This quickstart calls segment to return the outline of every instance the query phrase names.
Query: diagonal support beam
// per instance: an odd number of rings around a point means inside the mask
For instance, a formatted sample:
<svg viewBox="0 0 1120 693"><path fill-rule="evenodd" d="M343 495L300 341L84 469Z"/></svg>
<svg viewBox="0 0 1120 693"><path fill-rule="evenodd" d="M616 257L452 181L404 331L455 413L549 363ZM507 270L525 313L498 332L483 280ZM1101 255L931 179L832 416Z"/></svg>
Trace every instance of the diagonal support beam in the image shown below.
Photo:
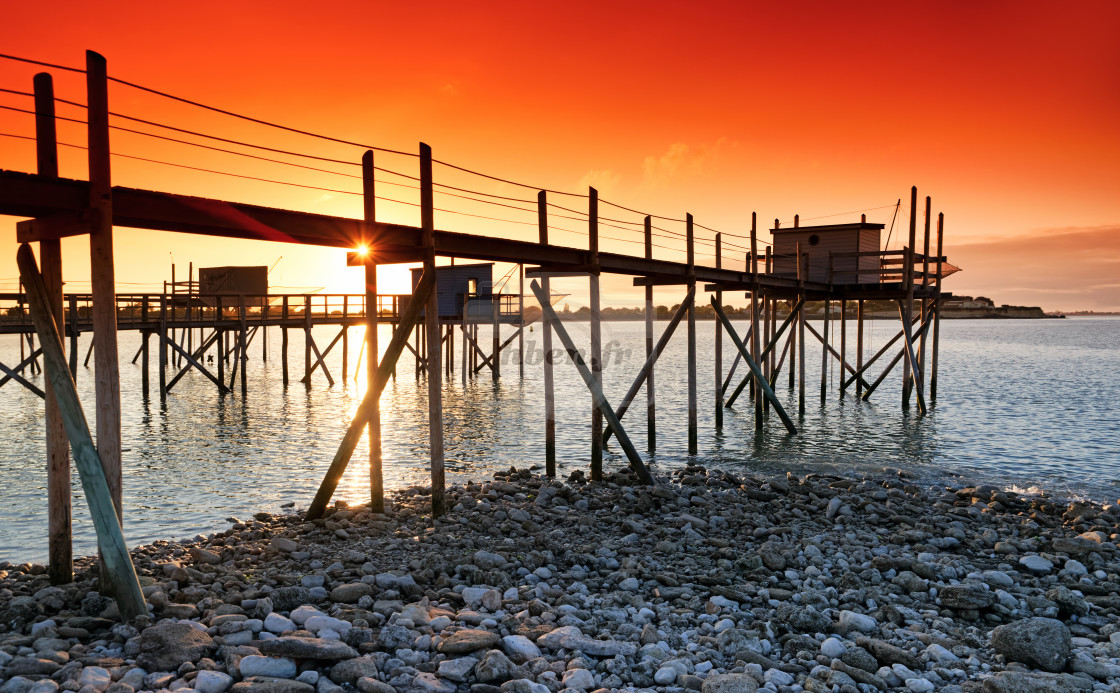
<svg viewBox="0 0 1120 693"><path fill-rule="evenodd" d="M736 356L722 384L720 393L721 397L726 394L731 382L733 376L742 358L741 354L736 353ZM745 337L745 341L749 341L751 338L751 332L753 328L749 328Z"/></svg>
<svg viewBox="0 0 1120 693"><path fill-rule="evenodd" d="M317 357L317 359L305 377L300 382L309 383L311 377L317 368L321 366L331 386L334 386L334 381L330 374L324 361L325 358L339 341L345 332L344 327L333 339L321 355L312 337L311 343L312 347Z"/></svg>
<svg viewBox="0 0 1120 693"><path fill-rule="evenodd" d="M199 359L213 343L217 341L219 334L216 329L203 343L187 361L187 365L169 382L164 391L169 393L173 387L187 372L193 368L195 363L202 363L196 359ZM202 370L214 382L218 385L222 393L229 391L218 379L204 369ZM171 344L172 342L169 338L167 343Z"/></svg>
<svg viewBox="0 0 1120 693"><path fill-rule="evenodd" d="M26 385L26 381L13 374L21 374L30 365L35 361L42 352L41 349L34 349L31 354L24 359L15 367L11 369L0 366L4 372L8 374L4 378L0 379L0 386L3 386L9 379L14 379Z"/></svg>
<svg viewBox="0 0 1120 693"><path fill-rule="evenodd" d="M14 380L41 398L45 398L44 392L32 383L28 381L19 374L20 368L12 369L0 362L0 370L6 374L5 378L0 381L0 386L9 380Z"/></svg>
<svg viewBox="0 0 1120 693"><path fill-rule="evenodd" d="M687 312L688 307L692 305L695 299L695 288L691 287L650 354L615 412L615 416L621 421L629 407L652 370L654 365L667 345L673 333ZM609 427L604 433L602 439L604 447L613 433Z"/></svg>
<svg viewBox="0 0 1120 693"><path fill-rule="evenodd" d="M870 368L878 359L886 353L889 348L905 334L904 330L900 330L880 348L880 350L860 367L853 376L847 379L844 384L844 389L846 389L854 383L857 375L862 376L864 372ZM920 315L913 319L912 324L917 324L920 319ZM925 330L924 324L920 329Z"/></svg>
<svg viewBox="0 0 1120 693"><path fill-rule="evenodd" d="M465 325L460 327L467 342L482 360L482 364L474 370L476 373L480 371L484 365L493 368L490 356L484 352L470 334Z"/></svg>
<svg viewBox="0 0 1120 693"><path fill-rule="evenodd" d="M571 360L576 367L593 397L596 408L601 412L604 420L616 436L628 459L630 467L644 484L655 485L656 481L640 457L611 407L591 370L584 361L566 329L552 307L548 297L537 281L533 280L530 287L541 305L543 318L561 341Z"/></svg>
<svg viewBox="0 0 1120 693"><path fill-rule="evenodd" d="M110 578L120 613L126 623L148 612L123 533L98 451L95 447L62 348L62 343L52 313L46 287L30 246L24 242L17 253L17 262L28 297L33 321L44 352L45 373L55 398L67 435L94 526L105 569Z"/></svg>
<svg viewBox="0 0 1120 693"><path fill-rule="evenodd" d="M192 366L199 371L218 387L221 394L229 393L229 389L189 353L173 340L169 338L166 343L181 355L188 363L188 367ZM172 384L180 378L186 372L187 368L185 368L172 382ZM170 385L164 390L169 391Z"/></svg>
<svg viewBox="0 0 1120 693"><path fill-rule="evenodd" d="M734 329L729 319L713 297L712 304L717 316L724 326L738 351L742 356L759 386L778 414L789 433L796 434L797 430L793 423L790 419L758 366L751 357L749 351ZM798 301L797 309L801 308L802 301ZM785 324L789 324L790 320L788 318ZM791 312L791 316L797 312Z"/></svg>
<svg viewBox="0 0 1120 693"><path fill-rule="evenodd" d="M826 343L821 335L806 321L806 329L822 344L826 347L828 351L841 365L847 372L852 374L852 380L858 379L864 388L868 387L868 384L861 375L857 374L855 368L846 362L836 350L830 345Z"/></svg>
<svg viewBox="0 0 1120 693"><path fill-rule="evenodd" d="M421 318L421 314L436 283L435 273L425 271L414 291L413 298L405 308L371 383L350 424L306 515L308 519L316 519L322 516L348 464L387 382L415 326Z"/></svg>
<svg viewBox="0 0 1120 693"><path fill-rule="evenodd" d="M922 372L917 361L913 346L915 339L911 332L911 321L907 319L907 313L902 300L898 301L899 315L903 323L903 327L906 334L904 338L904 349L907 360L910 366L911 381L916 385L915 390L919 413L925 415L926 407L924 395L924 380Z"/></svg>
<svg viewBox="0 0 1120 693"><path fill-rule="evenodd" d="M865 391L862 397L863 401L868 401L870 396L885 379L895 366L905 355L905 349L901 349L891 361L880 375ZM930 323L928 322L921 326L916 336L924 334ZM893 340L880 351L883 351L896 340Z"/></svg>
<svg viewBox="0 0 1120 693"><path fill-rule="evenodd" d="M767 358L771 351L775 348L784 332L793 322L804 306L804 299L799 299L781 326L775 333L771 341L765 348L760 356L760 361L765 363ZM734 403L753 377L753 373L747 375L736 388L725 404L725 407L732 407ZM748 329L747 338L749 339L752 333Z"/></svg>

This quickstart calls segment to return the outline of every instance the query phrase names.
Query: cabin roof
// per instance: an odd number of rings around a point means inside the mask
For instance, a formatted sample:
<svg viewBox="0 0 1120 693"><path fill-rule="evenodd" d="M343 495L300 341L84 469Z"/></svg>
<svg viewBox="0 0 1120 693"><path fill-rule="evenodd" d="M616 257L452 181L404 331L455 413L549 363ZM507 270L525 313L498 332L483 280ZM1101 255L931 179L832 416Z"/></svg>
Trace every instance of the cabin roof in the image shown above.
<svg viewBox="0 0 1120 693"><path fill-rule="evenodd" d="M823 233L843 231L876 230L882 230L885 226L885 224L872 223L868 222L857 222L853 223L809 226L802 226L771 229L771 234L777 234L795 232L802 233L806 232Z"/></svg>

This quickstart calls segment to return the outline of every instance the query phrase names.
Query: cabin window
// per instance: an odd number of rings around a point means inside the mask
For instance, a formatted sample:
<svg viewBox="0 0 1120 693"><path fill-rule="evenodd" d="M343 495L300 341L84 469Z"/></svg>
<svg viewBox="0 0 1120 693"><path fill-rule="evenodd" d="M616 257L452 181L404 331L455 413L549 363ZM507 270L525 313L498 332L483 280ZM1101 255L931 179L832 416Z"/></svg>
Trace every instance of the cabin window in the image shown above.
<svg viewBox="0 0 1120 693"><path fill-rule="evenodd" d="M473 295L477 295L478 291L478 279L474 278L469 278L467 281L468 294Z"/></svg>
<svg viewBox="0 0 1120 693"><path fill-rule="evenodd" d="M814 246L818 245L820 241L820 237L816 234L811 234L808 239L809 246Z"/></svg>

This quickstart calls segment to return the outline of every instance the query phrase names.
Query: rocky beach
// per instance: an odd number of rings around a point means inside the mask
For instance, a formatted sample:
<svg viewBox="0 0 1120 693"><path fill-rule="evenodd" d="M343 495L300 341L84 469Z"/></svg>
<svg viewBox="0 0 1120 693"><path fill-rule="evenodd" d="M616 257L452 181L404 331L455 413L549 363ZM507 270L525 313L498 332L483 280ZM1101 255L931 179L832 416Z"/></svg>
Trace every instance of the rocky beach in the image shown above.
<svg viewBox="0 0 1120 693"><path fill-rule="evenodd" d="M1010 693L1120 690L1120 506L1016 494L990 486L956 488L919 486L908 472L890 469L856 478L822 475L752 478L690 465L647 488L623 471L591 483L579 471L562 481L511 468L488 481L449 488L447 515L432 521L429 489L414 487L395 492L384 515L336 503L325 518L309 522L300 511L232 520L230 529L208 537L136 547L132 552L151 615L122 625L112 599L100 594L92 559L79 561L74 585L49 587L44 566L0 563L0 693L126 693L164 690L313 692L536 693L649 690L713 693L927 691Z"/></svg>

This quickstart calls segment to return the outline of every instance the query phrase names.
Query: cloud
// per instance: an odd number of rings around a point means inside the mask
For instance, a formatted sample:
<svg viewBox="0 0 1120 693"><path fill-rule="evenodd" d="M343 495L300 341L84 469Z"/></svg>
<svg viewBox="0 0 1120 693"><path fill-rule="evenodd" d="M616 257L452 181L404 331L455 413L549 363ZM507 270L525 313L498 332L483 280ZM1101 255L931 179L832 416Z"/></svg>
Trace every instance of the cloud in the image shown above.
<svg viewBox="0 0 1120 693"><path fill-rule="evenodd" d="M581 177L577 183L577 189L585 193L588 187L593 187L598 191L600 195L606 197L613 194L621 180L621 176L613 171L609 170L593 170L589 171Z"/></svg>
<svg viewBox="0 0 1120 693"><path fill-rule="evenodd" d="M735 145L726 138L721 138L709 145L692 146L683 142L672 143L665 152L657 156L647 156L643 163L643 187L649 190L661 189L682 178L698 176L705 172L706 168L722 151Z"/></svg>
<svg viewBox="0 0 1120 693"><path fill-rule="evenodd" d="M1112 311L1120 310L1120 286L1116 282L1115 266L1120 260L1120 225L1088 228L1059 228L1030 233L1022 236L947 246L946 253L952 263L962 267L965 271L946 281L946 289L955 293L990 296L998 303L1040 303L1048 310L1089 310Z"/></svg>

